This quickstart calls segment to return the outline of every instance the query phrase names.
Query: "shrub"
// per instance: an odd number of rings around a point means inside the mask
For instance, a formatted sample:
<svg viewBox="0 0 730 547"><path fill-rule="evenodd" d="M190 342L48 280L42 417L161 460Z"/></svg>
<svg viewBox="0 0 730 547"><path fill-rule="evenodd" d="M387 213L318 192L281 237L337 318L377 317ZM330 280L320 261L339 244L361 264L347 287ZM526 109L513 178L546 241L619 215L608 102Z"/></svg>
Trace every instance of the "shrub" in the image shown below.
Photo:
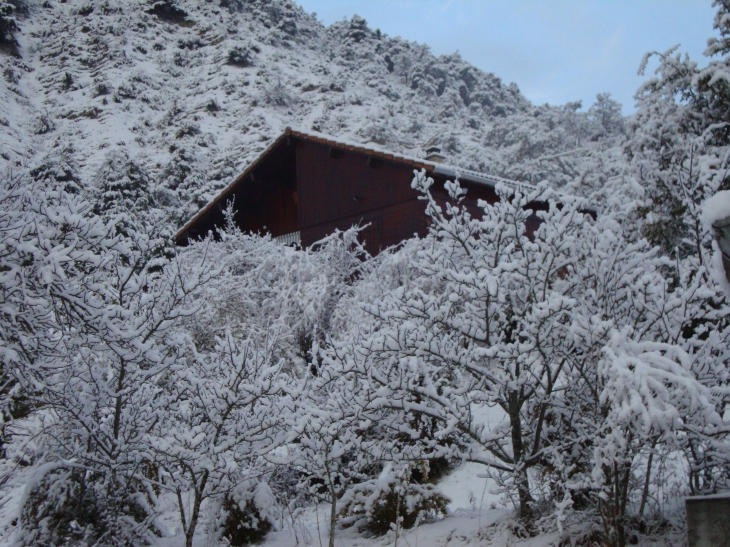
<svg viewBox="0 0 730 547"><path fill-rule="evenodd" d="M245 0L220 0L220 6L227 9L232 12L239 12L244 10L245 4Z"/></svg>
<svg viewBox="0 0 730 547"><path fill-rule="evenodd" d="M295 101L293 97L288 93L285 85L279 80L275 86L265 89L265 95L266 103L270 105L283 107L292 105Z"/></svg>
<svg viewBox="0 0 730 547"><path fill-rule="evenodd" d="M266 514L273 503L273 495L267 485L259 483L252 490L238 489L225 497L222 504L222 515L220 521L220 534L228 543L232 547L241 547L260 542L271 529L272 525Z"/></svg>
<svg viewBox="0 0 730 547"><path fill-rule="evenodd" d="M253 66L253 62L252 58L251 53L248 49L239 47L235 47L229 51L227 62L228 66L229 65L245 68Z"/></svg>
<svg viewBox="0 0 730 547"><path fill-rule="evenodd" d="M45 112L36 119L35 124L34 130L37 135L43 135L51 132L56 129L56 125L54 121L49 114Z"/></svg>
<svg viewBox="0 0 730 547"><path fill-rule="evenodd" d="M97 82L94 91L94 97L103 96L111 94L112 90L110 86L107 82Z"/></svg>
<svg viewBox="0 0 730 547"><path fill-rule="evenodd" d="M416 484L410 481L413 468L407 469L400 477L390 473L387 467L379 478L356 485L342 497L340 511L345 526L359 524L364 524L364 528L376 535L382 535L393 529L398 522L400 527L408 529L425 520L438 518L446 514L446 509L450 500L430 484Z"/></svg>
<svg viewBox="0 0 730 547"><path fill-rule="evenodd" d="M145 211L154 205L150 190L150 183L149 176L145 169L134 161L123 151L112 151L105 159L100 168L97 176L100 181L95 212L110 217L120 213L131 213Z"/></svg>
<svg viewBox="0 0 730 547"><path fill-rule="evenodd" d="M73 165L70 153L64 151L59 154L51 154L44 157L40 163L29 171L29 175L36 182L44 181L49 188L60 183L65 192L73 194L78 194L82 192L83 186L80 176L74 164Z"/></svg>
<svg viewBox="0 0 730 547"><path fill-rule="evenodd" d="M134 492L130 492L127 485L109 483L109 478L102 473L94 473L82 470L58 467L45 473L41 471L35 481L30 482L21 510L18 546L55 545L117 545L133 543L146 545L152 520L145 496Z"/></svg>
<svg viewBox="0 0 730 547"><path fill-rule="evenodd" d="M62 80L62 90L67 91L71 89L74 83L74 79L72 74L66 71Z"/></svg>
<svg viewBox="0 0 730 547"><path fill-rule="evenodd" d="M196 38L182 39L178 40L178 46L180 49L191 50L196 50L206 46L206 43L202 41L199 37L194 37Z"/></svg>
<svg viewBox="0 0 730 547"><path fill-rule="evenodd" d="M159 0L154 2L146 12L157 17L162 21L175 24L182 26L190 26L194 23L188 19L188 13L180 7L175 0Z"/></svg>

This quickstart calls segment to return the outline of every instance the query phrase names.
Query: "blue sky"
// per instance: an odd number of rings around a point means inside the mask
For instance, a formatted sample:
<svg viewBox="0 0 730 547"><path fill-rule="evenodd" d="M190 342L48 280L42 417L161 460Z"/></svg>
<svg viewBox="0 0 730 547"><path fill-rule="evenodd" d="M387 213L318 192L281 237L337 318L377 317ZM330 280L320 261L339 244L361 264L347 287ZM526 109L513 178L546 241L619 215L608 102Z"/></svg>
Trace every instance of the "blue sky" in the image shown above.
<svg viewBox="0 0 730 547"><path fill-rule="evenodd" d="M533 103L563 104L568 101L582 100L585 108L591 105L599 92L610 92L624 107L625 114L633 111L633 94L644 79L636 74L644 52L667 49L677 44L694 59L703 64L707 61L702 55L708 37L715 35L712 25L715 11L710 0L296 0L307 12L316 12L319 20L327 24L358 14L367 20L371 28L379 28L386 34L428 44L436 55L458 51L464 59L483 70L494 73L507 83L514 81ZM646 76L651 75L651 64Z"/></svg>

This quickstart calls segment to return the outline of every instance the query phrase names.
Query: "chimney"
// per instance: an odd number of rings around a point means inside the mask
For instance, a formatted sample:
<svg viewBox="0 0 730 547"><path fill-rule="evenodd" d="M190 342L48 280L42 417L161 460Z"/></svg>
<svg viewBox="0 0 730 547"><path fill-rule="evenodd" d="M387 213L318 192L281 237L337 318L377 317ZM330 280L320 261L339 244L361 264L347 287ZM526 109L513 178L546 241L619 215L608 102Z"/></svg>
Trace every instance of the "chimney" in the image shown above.
<svg viewBox="0 0 730 547"><path fill-rule="evenodd" d="M437 163L444 163L445 157L441 153L441 148L433 146L426 149L426 155L425 159L432 162Z"/></svg>

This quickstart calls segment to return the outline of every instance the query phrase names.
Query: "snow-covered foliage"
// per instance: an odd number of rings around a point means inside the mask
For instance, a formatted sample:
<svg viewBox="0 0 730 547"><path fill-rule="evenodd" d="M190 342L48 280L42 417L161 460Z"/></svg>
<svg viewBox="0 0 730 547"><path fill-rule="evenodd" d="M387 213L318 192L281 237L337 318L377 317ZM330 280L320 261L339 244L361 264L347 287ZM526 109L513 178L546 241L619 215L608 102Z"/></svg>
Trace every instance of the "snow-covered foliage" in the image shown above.
<svg viewBox="0 0 730 547"><path fill-rule="evenodd" d="M638 113L627 120L606 93L583 114L578 104L533 106L515 88L453 56L433 57L425 46L385 36L357 17L326 28L287 0L124 0L49 2L0 0L0 128L2 132L0 197L0 397L2 424L0 538L18 545L243 544L289 528L297 543L312 543L298 520L310 505L325 503L330 547L346 525L397 535L425 520L449 519L437 479L448 469L478 465L516 514L473 536L492 545L543 533L561 544L598 542L623 547L667 520L660 510L676 495L716 493L730 487L730 308L715 271L710 223L724 216L730 152L727 85L730 4L716 1L718 39L710 40L706 68L672 51L659 55L658 73L637 91ZM238 231L231 222L211 238L175 250L169 242L176 227L251 161L284 126L292 124L417 155L428 145L439 144L450 163L537 184L530 195L498 186L498 202L467 211L459 181L449 181L444 199L423 172L413 175L432 227L427 235L370 257L358 239L358 228L334 233L306 250Z"/></svg>
<svg viewBox="0 0 730 547"><path fill-rule="evenodd" d="M21 175L8 174L0 179L0 228L3 234L0 255L0 301L2 384L3 444L7 439L12 416L27 414L31 408L18 383L19 376L26 377L31 384L35 365L48 354L54 355L58 342L58 329L77 328L75 318L87 312L86 294L73 281L89 272L106 265L101 255L116 243L110 236L111 227L91 217L89 204L56 188L30 183Z"/></svg>
<svg viewBox="0 0 730 547"><path fill-rule="evenodd" d="M164 395L169 376L182 362L184 341L170 329L181 318L196 311L189 295L210 276L203 268L188 276L182 276L177 262L169 262L159 271L148 268L155 258L150 252L156 241L141 231L123 238L110 233L99 245L93 266L64 281L69 310L63 302L54 306L67 317L52 331L54 346L27 365L16 369L16 374L30 403L42 409L38 433L44 440L43 453L24 456L41 462L48 458L57 465L75 472L81 492L96 490L92 500L78 499L79 506L87 505L96 516L80 534L111 544L133 534L143 540L154 527L154 492L146 480L159 473L150 467L150 436L161 423L159 417L168 403ZM33 535L45 531L38 525L44 520L44 512L21 519L27 545L63 537L63 521L46 537ZM73 515L75 498L63 494L63 490L49 483L47 496L29 489L29 493ZM57 477L43 478L47 482L69 476L65 471ZM53 492L59 492L60 498L53 498Z"/></svg>
<svg viewBox="0 0 730 547"><path fill-rule="evenodd" d="M409 464L395 468L389 464L383 470L377 478L361 482L347 492L340 501L341 511L346 517L346 523L352 525L364 520L366 528L371 532L380 535L390 531L394 526L397 531L401 528L409 529L428 519L434 520L445 514L449 500L431 484L420 484L411 482L413 465ZM428 465L425 461L421 465ZM426 472L421 475L427 477Z"/></svg>
<svg viewBox="0 0 730 547"><path fill-rule="evenodd" d="M292 409L289 377L280 373L284 362L276 357L277 332L250 334L244 341L235 340L230 334L223 339L219 339L212 352L198 353L192 346L193 359L173 372L166 380L170 385L165 396L159 397L160 407L158 425L147 440L155 454L154 461L159 467L159 478L165 489L175 493L188 547L192 546L202 503L211 498L221 498L260 473L261 457L281 445L288 437L283 414ZM190 508L182 499L189 493L193 493Z"/></svg>
<svg viewBox="0 0 730 547"><path fill-rule="evenodd" d="M455 450L460 457L482 462L510 473L519 493L521 513L529 515L528 469L543 453L541 434L548 406L566 361L567 322L574 303L569 290L558 290L556 284L571 283L567 270L574 261L575 239L583 220L578 203L560 209L554 205L546 215L551 219L530 238L524 224L531 212L523 208L530 200L550 194L510 197L504 189L500 203L486 208L483 218L473 218L457 204L463 192L456 182L448 188L455 203L447 204L446 212L429 196L427 211L433 222L431 234L412 249L408 262L410 282L384 294L364 309L378 321L371 334L356 344L347 357L352 371L367 376L370 382L382 386L380 397L390 406L404 410L407 416L400 428L403 435L421 436L419 414L440 424L429 440L435 456ZM473 415L497 407L510 417L510 422L489 428ZM432 181L419 172L413 185L426 192ZM461 443L448 439L465 435Z"/></svg>
<svg viewBox="0 0 730 547"><path fill-rule="evenodd" d="M702 218L705 228L716 236L717 229L715 225L721 226L725 224L726 219L730 218L730 190L724 190L718 192L706 200L702 205ZM724 288L726 293L730 295L730 284L723 260L723 255L719 241L713 242L714 251L711 260L711 274L719 285Z"/></svg>

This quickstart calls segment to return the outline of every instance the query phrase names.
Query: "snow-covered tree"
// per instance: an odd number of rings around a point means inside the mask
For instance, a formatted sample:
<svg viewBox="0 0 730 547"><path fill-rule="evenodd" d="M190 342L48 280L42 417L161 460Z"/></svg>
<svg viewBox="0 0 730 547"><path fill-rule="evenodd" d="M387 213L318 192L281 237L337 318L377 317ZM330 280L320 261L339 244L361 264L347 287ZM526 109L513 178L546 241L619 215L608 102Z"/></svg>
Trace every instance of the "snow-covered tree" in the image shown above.
<svg viewBox="0 0 730 547"><path fill-rule="evenodd" d="M15 46L15 39L14 34L18 29L17 21L15 17L16 7L15 3L4 0L0 2L0 48L7 48Z"/></svg>
<svg viewBox="0 0 730 547"><path fill-rule="evenodd" d="M179 336L172 334L171 327L183 317L196 311L191 296L211 275L205 264L201 264L189 275L183 275L178 262L171 262L160 271L149 271L150 246L155 241L142 231L120 237L111 223L100 235L96 247L88 251L92 265L63 280L64 293L54 299L55 322L53 344L36 359L32 366L20 370L20 380L27 397L39 409L40 435L46 445L40 460L55 465L47 470L66 469L74 472L44 476L28 486L30 504L36 499L42 507L30 507L22 523L24 542L47 541L64 531L61 517L45 538L36 535L45 531L37 525L53 507L72 513L76 501L97 516L80 533L110 543L127 541L154 532L155 496L149 482L155 475L148 438L157 422L156 409L164 403L165 379L178 364L185 345ZM79 492L93 492L93 500L64 495L65 487L58 480L78 481ZM91 218L88 225L106 227ZM86 219L78 213L77 224Z"/></svg>
<svg viewBox="0 0 730 547"><path fill-rule="evenodd" d="M721 419L727 395L727 330L710 333L707 327L725 314L717 308L718 292L686 264L677 265L621 224L623 216L608 211L594 220L583 213L584 201L543 192L528 197L503 188L498 204L483 204L483 218L473 218L458 202L464 191L455 183L446 184L452 200L444 205L427 194L427 210L433 222L429 236L380 256L363 276L358 328L325 351L326 362L352 378L361 377L364 386L379 386L379 397L367 404L403 414L398 421L385 422L412 442L399 445L399 457L415 459L451 455L486 464L509 477L503 487L514 493L522 516L529 520L536 496L595 509L604 522L607 541L625 541L628 503L645 506L652 465L651 448L699 456L688 460L690 469L706 469L705 488L714 488L725 467L727 426ZM680 381L662 373L669 398L682 381L693 388L677 399L665 402L658 393L645 406L672 407L678 418L670 424L648 411L649 421L636 431L619 433L620 425L608 418L624 416L618 401L621 359L613 349L618 332L642 349L657 343L680 364L671 369ZM525 225L536 199L544 199L550 210L537 213L542 224L529 235ZM413 184L427 192L431 182L419 173ZM618 484L626 488L620 498L605 497ZM600 464L608 453L622 455L609 465ZM419 425L425 420L437 424L427 435ZM637 427L638 419L623 422L626 429ZM538 469L542 486L533 481ZM649 353L644 361L657 365Z"/></svg>
<svg viewBox="0 0 730 547"><path fill-rule="evenodd" d="M723 38L710 38L705 54L709 56L726 56L711 61L705 68L673 48L661 53L654 52L646 55L641 67L642 74L652 55L659 60L654 76L640 87L636 95L638 110L628 123L628 139L626 146L635 176L644 188L651 202L643 211L644 233L652 243L661 245L667 254L694 255L703 264L703 248L708 245L699 216L700 204L719 190L726 189L728 182L727 152L730 141L727 125L727 91L726 76L730 59L724 46L727 31L726 2L718 1L713 4L719 8L714 23Z"/></svg>
<svg viewBox="0 0 730 547"><path fill-rule="evenodd" d="M292 378L282 373L283 363L275 350L278 340L277 332L253 333L240 342L230 335L218 340L212 352L195 352L181 367L177 367L166 380L170 387L158 407L157 425L149 435L149 444L156 454L155 463L160 469L159 479L163 489L174 492L178 501L178 509L187 547L191 547L200 517L201 506L206 500L230 496L243 484L259 478L265 471L265 455L284 443L291 436L284 416L294 408L290 401Z"/></svg>
<svg viewBox="0 0 730 547"><path fill-rule="evenodd" d="M308 490L315 500L328 503L330 507L329 522L329 547L334 547L336 526L338 521L338 501L351 486L368 479L367 470L374 463L362 446L368 431L375 426L358 399L364 393L354 394L351 389L356 386L337 374L331 375L329 370L324 370L318 378L313 379L314 389L305 393L306 398L299 402L301 409L292 425L298 431L297 444L291 447L291 463L300 475L299 486Z"/></svg>
<svg viewBox="0 0 730 547"><path fill-rule="evenodd" d="M201 310L189 321L187 327L192 334L199 350L213 348L215 336L223 336L228 329L236 337L245 338L250 329L280 328L278 351L287 359L288 367L300 372L317 364L311 353L313 345L324 340L326 336L347 328L340 306L340 300L351 294L362 269L367 262L367 255L357 237L358 229L332 234L307 249L285 246L269 237L242 233L232 222L219 231L220 241L196 243L183 253L186 261L208 260L226 274L211 282L205 289L206 295Z"/></svg>
<svg viewBox="0 0 730 547"><path fill-rule="evenodd" d="M496 467L511 474L512 485L519 500L520 515L528 519L532 511L528 469L539 464L544 456L546 420L567 362L567 325L575 300L564 287L572 282L568 273L574 261L575 240L584 221L578 201L559 208L554 201L548 212L540 213L547 221L532 235L528 235L525 223L531 213L528 202L549 193L526 196L501 188L501 200L494 205L483 204L484 217L474 219L458 202L464 192L456 182L446 185L454 203L447 203L445 211L428 192L432 181L419 172L413 184L427 195L427 211L433 223L429 236L418 245L409 258L413 282L365 305L378 326L344 357L351 368L347 373L365 375L369 383L382 386L381 402L387 407L406 413L398 426L403 434L418 439L420 434L412 428L413 416L422 415L439 423L432 438L424 441L432 456L450 454ZM486 412L495 415L495 423L491 428L479 417ZM464 445L438 443L455 433Z"/></svg>
<svg viewBox="0 0 730 547"><path fill-rule="evenodd" d="M707 387L715 390L717 411L723 415L728 395L717 393L717 387L726 385L728 364L727 348L728 332L726 297L712 279L712 245L709 227L702 220L702 204L712 196L728 187L728 175L727 89L726 78L728 63L726 43L728 4L723 1L716 1L715 26L721 38L710 38L705 55L714 58L704 67L673 48L663 53L647 54L642 65L642 71L651 55L659 60L655 75L641 86L637 93L637 114L629 120L626 146L629 162L625 184L615 186L614 194L625 196L608 208L614 216L623 207L634 212L623 217L636 235L643 235L673 260L664 267L671 294L662 321L664 332L656 334L654 340L676 344L693 358L693 376ZM714 491L717 487L717 479L723 475L724 449L708 448L715 441L689 436L683 449L690 468L689 490L693 492Z"/></svg>
<svg viewBox="0 0 730 547"><path fill-rule="evenodd" d="M44 360L55 352L64 331L83 329L77 318L88 316L88 303L76 283L90 272L105 265L104 252L115 244L112 234L113 228L91 216L91 207L80 197L65 192L59 187L29 180L25 173L8 174L0 178L0 228L3 234L0 250L0 361L2 380L3 443L12 427L12 416L29 412L29 401L39 386L18 383L19 379L31 377Z"/></svg>
<svg viewBox="0 0 730 547"><path fill-rule="evenodd" d="M128 157L125 153L114 151L107 156L98 173L98 177L101 182L98 192L97 213L111 216L121 213L143 213L153 206L152 194L150 187L149 175L135 162Z"/></svg>
<svg viewBox="0 0 730 547"><path fill-rule="evenodd" d="M715 406L715 395L693 375L691 358L676 345L627 339L625 332L614 332L596 369L603 388L598 398L602 408L602 421L595 435L595 446L592 462L594 479L599 488L597 500L604 527L606 541L614 547L625 547L628 543L628 504L631 500L632 488L632 474L637 461L637 455L648 447L654 448L658 445L678 451L686 441L682 438L702 436L713 430L728 432ZM650 466L644 480L650 481Z"/></svg>
<svg viewBox="0 0 730 547"><path fill-rule="evenodd" d="M705 306L705 299L714 295L714 290L697 283L697 278L681 277L679 282L666 277L671 262L643 241L633 242L631 233L608 215L600 218L580 239L580 258L573 271L578 302L572 313L570 330L571 348L566 384L571 387L562 392L560 404L555 407L553 436L564 439L566 450L551 453L552 467L557 470L555 495L559 498L568 492L579 510L584 511L595 504L604 524L607 541L625 542L629 516L638 514L640 519L646 504L653 465L660 463L657 454L671 450L676 454L684 449L687 439L707 441L717 430L717 416L723 400L722 392L706 382L708 366L715 378L723 377L724 364L712 364L723 352L722 335L699 335L702 341L685 339L693 326L709 320L715 313ZM685 355L684 346L693 356L682 361L684 382L694 386L689 398L676 403L677 421L668 424L657 414L646 413L644 427L629 431L639 423L635 415L620 424L612 418L628 416L632 411L619 402L622 383L626 389L647 383L639 374L650 369L625 371L618 353L657 344L670 356ZM716 405L714 418L707 420L708 406ZM608 462L600 455L609 453L617 458ZM625 340L626 348L616 349L618 339ZM654 385L647 393L661 396ZM669 393L680 388L671 385Z"/></svg>
<svg viewBox="0 0 730 547"><path fill-rule="evenodd" d="M599 93L596 97L596 102L592 105L588 111L588 118L598 126L606 133L610 134L614 134L623 132L624 126L624 119L621 113L621 105L610 97L610 93Z"/></svg>
<svg viewBox="0 0 730 547"><path fill-rule="evenodd" d="M231 223L219 231L220 239L198 242L181 252L180 259L193 264L204 259L216 265L222 272L201 290L201 307L195 315L185 320L184 329L203 362L225 363L232 370L232 357L221 358L221 352L231 344L243 351L242 346L258 348L263 333L276 332L275 341L255 353L282 368L279 376L288 389L309 379L318 386L325 374L336 385L341 386L341 380L321 362L316 348L330 336L338 336L345 328L346 319L338 309L340 300L351 293L367 257L357 239L357 230L334 233L308 250L285 246L266 236L243 234ZM336 400L322 391L333 387L325 383L319 388L310 383L306 390L298 393L294 406L283 412L289 432L298 432L298 442L288 446L289 456L283 457L276 450L265 458L250 446L264 447L282 432L280 423L273 424L271 429L247 441L246 435L254 433L241 424L247 420L235 419L226 427L237 428L242 440L240 450L247 449L250 458L229 475L208 473L210 466L202 466L196 476L199 483L203 472L208 472L207 491L200 489L201 499L220 496L235 489L235 483L256 474L270 474L273 468L264 466L266 461L285 467L289 466L301 475L285 488L294 487L303 476L320 480L321 475L316 464L320 457L314 449L306 449L310 441L324 449L326 432L314 427L325 422L331 431L330 442L343 443L352 436L353 418L329 413ZM254 358L238 364L246 367L247 387L263 385L268 381ZM283 403L285 390L278 384L277 390L261 395L274 406L269 411L272 418ZM177 480L181 491L193 488L192 467L184 468L180 462L177 467L188 471L187 487L182 472ZM340 454L329 453L330 468L351 464L341 461ZM201 413L210 406L199 403L194 418L205 422ZM182 440L191 428L186 421L178 426ZM209 374L211 382L225 371L220 366ZM238 413L251 411L250 407L243 407ZM189 380L181 380L178 385L189 385ZM229 453L223 449L221 459Z"/></svg>

